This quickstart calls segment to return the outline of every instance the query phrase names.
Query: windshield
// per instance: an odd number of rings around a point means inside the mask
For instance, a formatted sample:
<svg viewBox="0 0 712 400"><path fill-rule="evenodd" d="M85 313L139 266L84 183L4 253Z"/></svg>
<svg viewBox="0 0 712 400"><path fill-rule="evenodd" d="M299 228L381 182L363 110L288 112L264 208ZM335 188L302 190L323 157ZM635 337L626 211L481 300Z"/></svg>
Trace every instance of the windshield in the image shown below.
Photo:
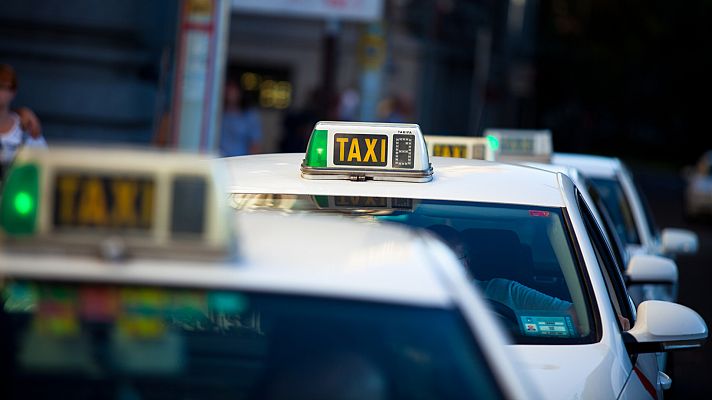
<svg viewBox="0 0 712 400"><path fill-rule="evenodd" d="M335 213L385 222L400 223L428 230L450 246L469 272L473 283L478 286L519 344L566 344L591 342L595 334L591 320L590 305L564 222L562 210L555 208L431 200L341 196L275 195L236 194L233 198L233 206L243 210L256 210L269 209L287 212L318 212Z"/></svg>
<svg viewBox="0 0 712 400"><path fill-rule="evenodd" d="M200 399L354 399L359 398L382 399L502 398L487 365L463 319L456 311L304 297L237 292L21 281L7 281L2 289L3 305L0 321L3 331L2 349L4 373L0 378L1 398L49 398L61 393L61 398Z"/></svg>
<svg viewBox="0 0 712 400"><path fill-rule="evenodd" d="M620 236L629 244L641 244L630 204L620 184L616 179L600 178L589 178L589 180L598 192L603 200L615 225L616 230Z"/></svg>

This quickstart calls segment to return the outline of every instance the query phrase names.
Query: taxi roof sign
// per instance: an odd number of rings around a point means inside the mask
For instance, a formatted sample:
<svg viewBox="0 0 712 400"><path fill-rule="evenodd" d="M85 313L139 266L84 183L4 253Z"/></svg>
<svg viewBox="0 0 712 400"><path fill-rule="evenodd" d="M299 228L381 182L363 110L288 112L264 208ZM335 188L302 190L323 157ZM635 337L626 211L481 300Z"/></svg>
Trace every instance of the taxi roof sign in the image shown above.
<svg viewBox="0 0 712 400"><path fill-rule="evenodd" d="M552 135L550 130L499 129L486 129L484 134L493 152L495 161L510 162L520 162L525 161L549 163L553 151L552 140Z"/></svg>
<svg viewBox="0 0 712 400"><path fill-rule="evenodd" d="M226 198L217 192L221 186L216 181L219 174L211 158L201 155L142 149L55 146L50 149L21 149L7 175L0 199L0 238L15 248L58 249L80 252L103 250L105 245L116 245L133 254L181 253L185 252L200 257L204 255L225 255L228 247L228 227L221 212L227 212Z"/></svg>
<svg viewBox="0 0 712 400"><path fill-rule="evenodd" d="M302 177L309 179L340 179L356 181L376 180L381 181L426 182L432 180L432 168L423 136L417 124L376 123L321 121L314 127L301 168Z"/></svg>
<svg viewBox="0 0 712 400"><path fill-rule="evenodd" d="M425 139L428 147L428 151L431 156L435 156L485 160L489 161L494 160L494 154L487 138L483 137L452 136L430 135L425 135Z"/></svg>

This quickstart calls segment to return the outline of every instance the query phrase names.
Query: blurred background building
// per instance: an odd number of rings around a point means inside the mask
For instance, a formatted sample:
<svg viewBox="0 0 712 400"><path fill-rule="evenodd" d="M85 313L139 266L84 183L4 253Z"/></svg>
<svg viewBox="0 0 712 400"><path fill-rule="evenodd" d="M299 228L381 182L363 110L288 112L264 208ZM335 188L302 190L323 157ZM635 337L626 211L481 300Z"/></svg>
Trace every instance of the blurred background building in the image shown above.
<svg viewBox="0 0 712 400"><path fill-rule="evenodd" d="M28 106L40 116L48 142L75 141L147 143L215 151L219 138L224 81L235 80L242 88L246 104L256 107L262 123L262 151L299 150L304 141L300 133L316 119L418 122L430 134L479 135L486 127L545 128L553 130L556 149L648 158L664 150L666 160L677 163L689 162L710 146L705 97L709 90L710 51L706 51L711 5L703 0L680 3L552 0L156 0L61 1L11 0L3 2L0 18L0 61L14 65L21 80L15 106Z"/></svg>

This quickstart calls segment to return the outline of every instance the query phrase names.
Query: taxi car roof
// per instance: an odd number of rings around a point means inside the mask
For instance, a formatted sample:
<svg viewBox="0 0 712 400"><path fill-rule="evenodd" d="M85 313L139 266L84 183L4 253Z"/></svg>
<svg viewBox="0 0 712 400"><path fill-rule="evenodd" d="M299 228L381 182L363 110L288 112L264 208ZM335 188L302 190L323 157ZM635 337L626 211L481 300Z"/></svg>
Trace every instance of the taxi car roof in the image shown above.
<svg viewBox="0 0 712 400"><path fill-rule="evenodd" d="M452 303L446 281L438 267L442 262L429 257L427 241L433 239L401 227L377 225L334 217L297 215L286 218L282 215L242 214L236 222L242 233L238 242L241 252L240 260L232 262L211 263L195 261L156 259L132 259L118 263L84 255L48 254L34 251L25 253L14 252L6 247L0 254L0 277L117 283L126 284L181 286L194 288L244 290L273 293L296 294L380 301L433 306L446 306ZM309 239L295 241L296 237Z"/></svg>
<svg viewBox="0 0 712 400"><path fill-rule="evenodd" d="M568 153L552 153L551 163L575 167L588 176L595 177L614 177L618 171L622 169L622 164L618 158L593 155Z"/></svg>
<svg viewBox="0 0 712 400"><path fill-rule="evenodd" d="M556 173L560 173L568 176L575 184L579 185L582 181L581 182L582 174L578 170L578 169L572 166L551 164L536 162L526 162L522 164L527 166L544 170Z"/></svg>
<svg viewBox="0 0 712 400"><path fill-rule="evenodd" d="M562 207L564 203L559 182L555 173L524 166L498 163L478 160L470 160L442 157L430 157L434 172L432 181L425 183L393 182L370 181L366 182L354 182L343 180L309 180L299 177L299 167L304 156L301 152L292 154L273 154L242 156L222 159L228 172L228 191L232 193L255 193L327 195L387 197L516 204Z"/></svg>

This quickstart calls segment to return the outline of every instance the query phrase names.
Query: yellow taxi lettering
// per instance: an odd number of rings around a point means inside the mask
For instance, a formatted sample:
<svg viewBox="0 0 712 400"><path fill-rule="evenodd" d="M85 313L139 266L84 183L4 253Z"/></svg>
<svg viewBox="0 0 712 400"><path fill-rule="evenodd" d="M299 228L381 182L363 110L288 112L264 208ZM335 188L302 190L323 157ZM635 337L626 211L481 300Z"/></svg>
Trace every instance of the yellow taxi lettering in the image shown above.
<svg viewBox="0 0 712 400"><path fill-rule="evenodd" d="M460 146L454 146L452 150L453 156L454 157L458 158L462 158L463 157L462 153L461 148Z"/></svg>
<svg viewBox="0 0 712 400"><path fill-rule="evenodd" d="M101 181L95 178L91 178L84 182L82 186L79 204L78 219L79 223L83 225L91 225L89 224L104 225L107 223L107 204L103 186Z"/></svg>
<svg viewBox="0 0 712 400"><path fill-rule="evenodd" d="M356 158L356 161L360 162L362 161L360 153L360 148L358 144L358 140L354 139L352 139L349 152L348 159L349 162Z"/></svg>
<svg viewBox="0 0 712 400"><path fill-rule="evenodd" d="M138 191L137 185L133 182L127 181L116 181L112 183L112 187L114 200L113 220L116 225L124 224L132 226L136 223L136 216L134 211L135 207L134 207Z"/></svg>
<svg viewBox="0 0 712 400"><path fill-rule="evenodd" d="M452 157L451 151L450 150L450 146L446 145L443 146L442 155L444 157Z"/></svg>
<svg viewBox="0 0 712 400"><path fill-rule="evenodd" d="M380 162L383 163L387 162L386 161L386 150L387 142L385 139L381 139L381 158Z"/></svg>
<svg viewBox="0 0 712 400"><path fill-rule="evenodd" d="M365 140L366 148L366 153L363 161L368 162L372 157L373 162L378 162L375 152L375 147L377 143L378 139L372 139L366 138Z"/></svg>
<svg viewBox="0 0 712 400"><path fill-rule="evenodd" d="M59 197L59 219L64 223L71 223L74 219L74 199L78 186L78 181L77 177L65 176L58 181Z"/></svg>
<svg viewBox="0 0 712 400"><path fill-rule="evenodd" d="M340 153L339 160L341 161L345 160L345 144L347 143L348 139L349 138L341 137L337 137L336 140L339 144L339 155Z"/></svg>

